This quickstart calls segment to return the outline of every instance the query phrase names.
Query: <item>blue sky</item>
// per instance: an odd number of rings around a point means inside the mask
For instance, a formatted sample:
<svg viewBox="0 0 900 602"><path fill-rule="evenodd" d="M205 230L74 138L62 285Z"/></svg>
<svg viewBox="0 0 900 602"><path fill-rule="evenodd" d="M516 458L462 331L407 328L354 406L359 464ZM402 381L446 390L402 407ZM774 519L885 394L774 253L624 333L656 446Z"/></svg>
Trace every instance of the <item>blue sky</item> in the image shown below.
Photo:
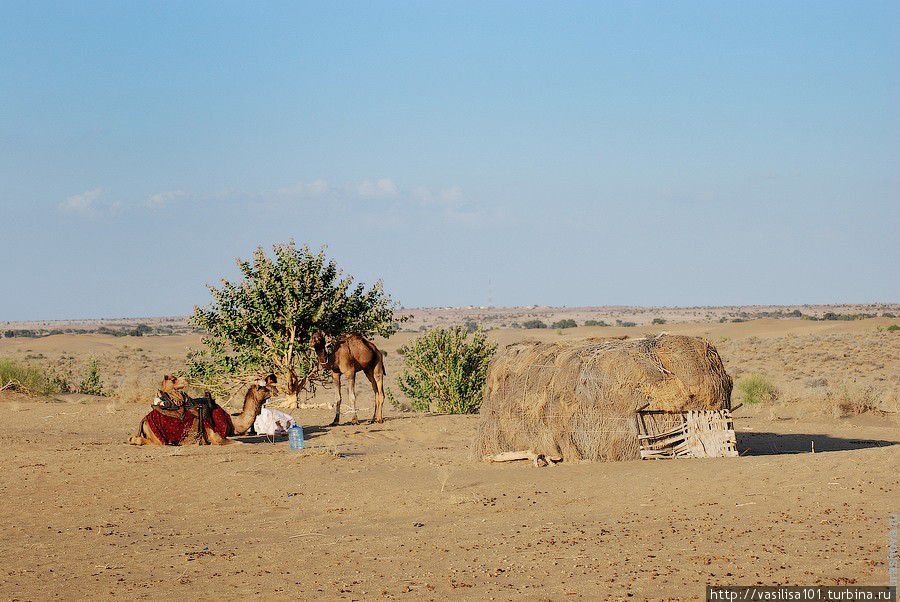
<svg viewBox="0 0 900 602"><path fill-rule="evenodd" d="M51 3L1 2L0 7L0 251L3 268L0 320L183 314L209 299L203 285L234 274L234 258L287 238L327 247L340 264L363 281L383 278L387 290L406 306L475 304L676 305L898 301L900 253L900 4L893 2L425 2L293 3L113 2Z"/></svg>

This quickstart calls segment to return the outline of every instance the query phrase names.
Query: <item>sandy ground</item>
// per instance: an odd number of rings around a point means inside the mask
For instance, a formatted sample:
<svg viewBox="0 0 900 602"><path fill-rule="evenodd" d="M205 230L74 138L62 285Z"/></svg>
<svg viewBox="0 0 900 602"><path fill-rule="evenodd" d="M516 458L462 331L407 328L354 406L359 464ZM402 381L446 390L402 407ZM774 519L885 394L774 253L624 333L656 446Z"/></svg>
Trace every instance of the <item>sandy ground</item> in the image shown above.
<svg viewBox="0 0 900 602"><path fill-rule="evenodd" d="M527 464L486 465L469 455L476 417L408 415L389 408L385 425L324 427L331 417L325 409L296 412L307 428L308 450L293 453L285 443L251 439L228 447L136 448L123 444L146 408L117 398L52 401L7 394L0 398L0 495L6 503L0 526L0 598L17 599L192 596L348 599L701 599L706 584L884 584L887 580L889 515L898 511L898 463L900 435L896 416L876 413L837 419L830 406L838 383L870 388L891 404L898 390L900 333L878 331L888 322L821 323L796 320L764 320L737 324L665 325L662 329L706 336L718 346L731 372L766 372L786 394L774 404L741 407L735 414L742 458L568 465L537 469ZM44 360L95 355L111 366L146 354L149 371L180 360L193 337L119 338L79 335L23 341L0 340L0 355L42 355ZM535 334L541 338L589 336L598 331L582 328L564 332L495 331L490 335L504 344ZM384 343L392 379L400 368L396 348L412 335L399 335ZM360 384L360 405L371 413L371 392Z"/></svg>

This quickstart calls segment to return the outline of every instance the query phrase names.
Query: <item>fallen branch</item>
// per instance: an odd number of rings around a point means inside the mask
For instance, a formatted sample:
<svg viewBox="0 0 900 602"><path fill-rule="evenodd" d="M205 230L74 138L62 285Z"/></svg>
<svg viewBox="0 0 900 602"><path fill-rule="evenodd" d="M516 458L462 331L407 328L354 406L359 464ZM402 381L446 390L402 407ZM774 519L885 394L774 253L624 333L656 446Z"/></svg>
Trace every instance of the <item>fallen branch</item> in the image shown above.
<svg viewBox="0 0 900 602"><path fill-rule="evenodd" d="M529 449L522 451L518 451L504 452L483 457L483 461L488 462L504 462L524 460L532 461L536 467L553 466L562 460L562 456L550 456L543 454L538 454Z"/></svg>

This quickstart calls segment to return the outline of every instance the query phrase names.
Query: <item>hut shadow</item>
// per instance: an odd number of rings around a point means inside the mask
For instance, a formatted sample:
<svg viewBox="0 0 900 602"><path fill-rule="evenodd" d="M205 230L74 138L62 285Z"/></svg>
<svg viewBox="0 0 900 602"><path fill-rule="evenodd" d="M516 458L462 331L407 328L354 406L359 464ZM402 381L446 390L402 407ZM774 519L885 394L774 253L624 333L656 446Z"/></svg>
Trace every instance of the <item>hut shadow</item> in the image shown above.
<svg viewBox="0 0 900 602"><path fill-rule="evenodd" d="M888 446L900 444L898 441L833 437L828 435L816 434L804 434L796 433L786 434L766 432L737 432L737 446L741 456L756 456L798 454L816 452L846 451Z"/></svg>

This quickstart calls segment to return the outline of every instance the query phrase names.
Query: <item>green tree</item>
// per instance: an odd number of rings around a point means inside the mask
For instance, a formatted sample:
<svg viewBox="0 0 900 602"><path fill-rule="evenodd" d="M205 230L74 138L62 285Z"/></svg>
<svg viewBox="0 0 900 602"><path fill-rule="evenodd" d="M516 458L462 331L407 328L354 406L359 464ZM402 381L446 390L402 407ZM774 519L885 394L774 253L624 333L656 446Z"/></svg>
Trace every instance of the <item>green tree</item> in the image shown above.
<svg viewBox="0 0 900 602"><path fill-rule="evenodd" d="M411 401L414 410L461 414L477 412L481 403L489 364L497 346L488 341L483 331L479 330L469 334L464 327L455 326L450 328L433 330L397 350L404 359L404 366L398 378L398 386Z"/></svg>
<svg viewBox="0 0 900 602"><path fill-rule="evenodd" d="M265 373L277 373L294 402L302 383L316 377L316 360L308 345L310 335L317 330L333 336L354 331L365 336L394 334L404 319L397 316L398 306L384 291L380 280L368 288L342 272L333 260L327 258L324 248L316 252L292 242L274 245L271 257L261 247L257 248L250 259L236 261L242 278L234 282L222 279L220 287L208 286L213 301L208 305L195 307L190 324L205 331L204 348L189 354L187 377L221 394Z"/></svg>

